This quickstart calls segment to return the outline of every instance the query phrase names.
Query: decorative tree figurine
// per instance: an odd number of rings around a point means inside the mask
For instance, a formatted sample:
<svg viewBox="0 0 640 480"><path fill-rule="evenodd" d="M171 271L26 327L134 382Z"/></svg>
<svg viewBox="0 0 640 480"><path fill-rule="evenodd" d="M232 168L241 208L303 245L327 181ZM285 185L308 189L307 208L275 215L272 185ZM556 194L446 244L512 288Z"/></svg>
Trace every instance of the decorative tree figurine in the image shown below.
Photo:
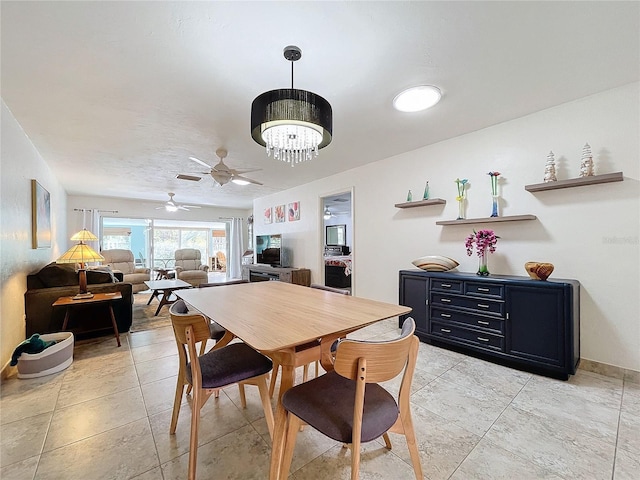
<svg viewBox="0 0 640 480"><path fill-rule="evenodd" d="M547 156L547 160L545 165L544 176L544 182L552 182L557 181L554 155L551 150Z"/></svg>
<svg viewBox="0 0 640 480"><path fill-rule="evenodd" d="M590 144L586 143L582 151L582 157L580 169L580 177L594 176L594 167Z"/></svg>
<svg viewBox="0 0 640 480"><path fill-rule="evenodd" d="M461 181L458 177L455 181L456 185L457 183L457 188L458 194L456 198L458 202L459 211L457 220L465 219L464 212L464 203L466 196L466 185L469 181L466 179L462 179Z"/></svg>
<svg viewBox="0 0 640 480"><path fill-rule="evenodd" d="M487 174L491 177L492 200L492 212L491 217L498 217L498 197L499 199L498 190L498 177L501 173L496 171L494 172L490 172Z"/></svg>

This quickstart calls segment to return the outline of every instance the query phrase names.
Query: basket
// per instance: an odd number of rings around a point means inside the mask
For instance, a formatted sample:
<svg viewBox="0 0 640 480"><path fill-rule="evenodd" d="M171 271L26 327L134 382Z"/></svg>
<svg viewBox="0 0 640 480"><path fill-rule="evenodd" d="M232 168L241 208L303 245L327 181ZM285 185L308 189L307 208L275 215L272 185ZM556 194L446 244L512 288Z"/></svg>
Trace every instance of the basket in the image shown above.
<svg viewBox="0 0 640 480"><path fill-rule="evenodd" d="M36 354L23 353L19 356L17 366L18 372L17 377L22 379L35 378L59 372L69 367L73 361L74 337L72 332L61 332L57 333L44 334L39 337L45 341L56 340L55 344Z"/></svg>

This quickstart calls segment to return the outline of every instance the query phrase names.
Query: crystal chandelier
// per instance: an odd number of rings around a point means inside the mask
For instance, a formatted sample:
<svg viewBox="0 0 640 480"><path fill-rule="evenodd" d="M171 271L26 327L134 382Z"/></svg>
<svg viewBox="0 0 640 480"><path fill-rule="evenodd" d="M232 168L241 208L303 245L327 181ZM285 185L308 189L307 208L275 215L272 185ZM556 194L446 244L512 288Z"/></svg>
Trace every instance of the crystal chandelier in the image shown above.
<svg viewBox="0 0 640 480"><path fill-rule="evenodd" d="M268 91L260 95L253 101L251 109L251 133L254 140L266 148L267 155L293 165L308 160L318 155L318 150L328 145L332 139L332 107L324 98L311 92L293 88L293 63L301 58L301 49L295 46L289 46L284 48L284 58L291 62L291 88Z"/></svg>

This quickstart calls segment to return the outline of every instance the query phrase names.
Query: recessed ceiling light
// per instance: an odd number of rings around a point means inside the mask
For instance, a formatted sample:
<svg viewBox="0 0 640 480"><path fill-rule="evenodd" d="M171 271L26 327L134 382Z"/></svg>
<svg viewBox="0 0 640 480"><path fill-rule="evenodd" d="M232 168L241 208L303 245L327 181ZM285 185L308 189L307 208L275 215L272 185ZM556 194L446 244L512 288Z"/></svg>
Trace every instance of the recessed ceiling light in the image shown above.
<svg viewBox="0 0 640 480"><path fill-rule="evenodd" d="M411 87L403 91L396 96L393 101L394 108L403 112L415 112L425 110L437 104L441 98L441 92L437 87L428 85L423 85L419 86Z"/></svg>

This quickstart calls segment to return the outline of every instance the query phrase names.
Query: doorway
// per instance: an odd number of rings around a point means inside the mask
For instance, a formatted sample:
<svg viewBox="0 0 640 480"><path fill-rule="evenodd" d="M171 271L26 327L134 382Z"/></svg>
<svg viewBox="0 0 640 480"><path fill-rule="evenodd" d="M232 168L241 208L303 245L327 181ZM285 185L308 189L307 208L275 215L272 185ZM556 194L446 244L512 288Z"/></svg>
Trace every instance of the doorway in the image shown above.
<svg viewBox="0 0 640 480"><path fill-rule="evenodd" d="M321 248L320 257L322 283L327 286L344 289L348 289L354 294L354 263L353 247L354 243L353 198L353 188L325 195L320 197L320 227L319 231Z"/></svg>

